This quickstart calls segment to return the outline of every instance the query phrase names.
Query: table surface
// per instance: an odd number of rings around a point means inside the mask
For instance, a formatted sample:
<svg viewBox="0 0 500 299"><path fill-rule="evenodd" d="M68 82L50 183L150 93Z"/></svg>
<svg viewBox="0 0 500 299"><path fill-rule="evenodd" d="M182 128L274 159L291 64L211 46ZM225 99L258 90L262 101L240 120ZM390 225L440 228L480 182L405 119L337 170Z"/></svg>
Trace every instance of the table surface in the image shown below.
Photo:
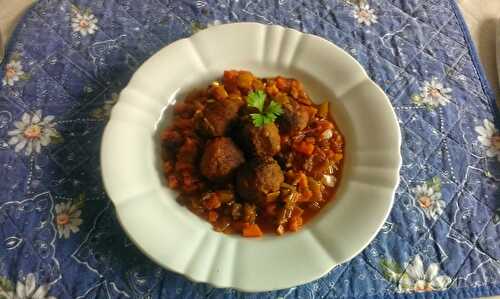
<svg viewBox="0 0 500 299"><path fill-rule="evenodd" d="M496 62L500 55L500 51L496 51L496 25L497 19L500 14L500 1L496 0L459 0L458 2L468 25L472 37L475 43L483 65L491 85L496 93L498 100L500 94L498 73L497 71ZM29 0L0 0L0 35L0 54L2 54L6 42L10 36L16 24L25 11L33 2Z"/></svg>

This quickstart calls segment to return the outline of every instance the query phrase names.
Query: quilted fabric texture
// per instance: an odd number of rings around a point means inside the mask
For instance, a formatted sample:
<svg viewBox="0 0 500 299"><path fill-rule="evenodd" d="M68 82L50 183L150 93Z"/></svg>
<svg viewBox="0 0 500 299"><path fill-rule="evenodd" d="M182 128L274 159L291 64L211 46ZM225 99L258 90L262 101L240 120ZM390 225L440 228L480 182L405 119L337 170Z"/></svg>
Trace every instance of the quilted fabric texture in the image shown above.
<svg viewBox="0 0 500 299"><path fill-rule="evenodd" d="M40 0L31 9L14 35L1 68L0 117L0 298L280 298L448 297L453 298L500 294L500 136L498 132L498 112L454 0L374 0L370 1L214 0L183 1L167 0ZM376 239L358 256L315 282L281 291L251 294L191 282L152 263L132 245L117 222L112 205L104 192L100 177L99 146L102 132L117 95L140 64L159 49L172 42L216 23L250 21L282 25L318 35L334 42L355 57L389 96L398 116L403 136L401 181L391 215Z"/></svg>

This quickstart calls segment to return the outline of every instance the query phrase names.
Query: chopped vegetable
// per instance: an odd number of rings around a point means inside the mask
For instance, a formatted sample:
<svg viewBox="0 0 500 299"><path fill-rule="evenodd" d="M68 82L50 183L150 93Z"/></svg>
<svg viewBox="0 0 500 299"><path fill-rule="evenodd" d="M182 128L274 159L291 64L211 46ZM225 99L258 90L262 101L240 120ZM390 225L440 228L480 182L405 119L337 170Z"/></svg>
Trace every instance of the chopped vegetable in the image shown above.
<svg viewBox="0 0 500 299"><path fill-rule="evenodd" d="M288 229L293 232L298 231L301 227L303 223L302 217L298 216L296 217L292 217L289 222L288 225Z"/></svg>
<svg viewBox="0 0 500 299"><path fill-rule="evenodd" d="M328 116L329 110L329 103L330 102L326 101L321 104L320 105L318 111L318 116L322 118L326 118Z"/></svg>
<svg viewBox="0 0 500 299"><path fill-rule="evenodd" d="M243 236L246 237L261 237L263 234L260 228L257 224L252 224L244 228L243 229Z"/></svg>
<svg viewBox="0 0 500 299"><path fill-rule="evenodd" d="M240 73L237 78L237 84L239 88L246 89L250 89L252 86L252 81L254 80L254 76L249 72L243 72L245 71L241 72Z"/></svg>
<svg viewBox="0 0 500 299"><path fill-rule="evenodd" d="M333 137L333 133L331 129L328 129L324 131L323 132L321 135L321 139L327 140L332 138Z"/></svg>
<svg viewBox="0 0 500 299"><path fill-rule="evenodd" d="M311 177L308 177L309 189L310 189L312 193L311 200L316 201L322 201L323 199L322 192L322 188L324 188L324 186L322 186L322 183L318 181Z"/></svg>
<svg viewBox="0 0 500 299"><path fill-rule="evenodd" d="M224 87L224 86L217 84L218 85L212 84L212 87L210 88L210 92L212 95L216 100L221 101L228 97L229 96L227 92Z"/></svg>
<svg viewBox="0 0 500 299"><path fill-rule="evenodd" d="M308 156L312 154L314 152L314 148L315 148L314 144L306 142L307 141L302 141L295 146L295 150L300 153L304 154Z"/></svg>
<svg viewBox="0 0 500 299"><path fill-rule="evenodd" d="M208 212L208 220L211 222L216 222L218 217L218 213L212 210Z"/></svg>
<svg viewBox="0 0 500 299"><path fill-rule="evenodd" d="M322 180L323 184L329 187L334 187L336 184L336 180L335 176L331 175L325 175L327 174L323 175L323 179Z"/></svg>
<svg viewBox="0 0 500 299"><path fill-rule="evenodd" d="M341 153L336 153L333 155L333 159L336 161L341 161L343 158L343 154Z"/></svg>

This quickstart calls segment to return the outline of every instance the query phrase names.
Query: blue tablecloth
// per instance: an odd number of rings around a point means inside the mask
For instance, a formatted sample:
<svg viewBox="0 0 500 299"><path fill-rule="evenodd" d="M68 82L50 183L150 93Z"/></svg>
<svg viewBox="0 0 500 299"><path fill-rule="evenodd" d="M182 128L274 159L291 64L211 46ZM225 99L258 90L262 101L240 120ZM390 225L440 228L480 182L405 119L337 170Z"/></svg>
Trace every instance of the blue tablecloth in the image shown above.
<svg viewBox="0 0 500 299"><path fill-rule="evenodd" d="M26 15L14 34L2 65L0 98L0 298L218 298L222 297L277 298L448 297L453 298L500 294L500 144L498 111L462 18L454 0L371 0L367 1L217 0L178 1L172 0L39 0ZM140 64L152 54L169 43L216 23L254 21L270 24L279 24L328 38L354 56L389 96L399 118L403 139L401 180L392 214L375 240L359 255L315 282L281 291L251 294L191 282L152 263L132 245L117 222L112 205L104 192L100 176L99 147L102 131L117 95ZM165 76L174 76L166 68Z"/></svg>

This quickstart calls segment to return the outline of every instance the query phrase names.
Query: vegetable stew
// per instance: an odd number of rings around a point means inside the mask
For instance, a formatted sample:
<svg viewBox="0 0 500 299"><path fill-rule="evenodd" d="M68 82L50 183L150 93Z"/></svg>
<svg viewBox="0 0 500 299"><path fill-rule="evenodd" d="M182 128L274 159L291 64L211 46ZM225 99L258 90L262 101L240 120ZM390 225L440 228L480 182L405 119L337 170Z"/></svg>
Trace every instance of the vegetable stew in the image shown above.
<svg viewBox="0 0 500 299"><path fill-rule="evenodd" d="M212 82L207 88L194 91L183 100L175 104L172 124L161 132L163 169L168 187L179 191L178 201L194 213L210 222L216 231L240 234L245 237L258 237L270 231L280 235L298 230L326 204L334 198L334 193L340 178L344 153L344 139L331 118L328 100L319 105L313 103L298 80L279 76L271 78L258 78L250 72L230 70L225 72L220 80Z"/></svg>

